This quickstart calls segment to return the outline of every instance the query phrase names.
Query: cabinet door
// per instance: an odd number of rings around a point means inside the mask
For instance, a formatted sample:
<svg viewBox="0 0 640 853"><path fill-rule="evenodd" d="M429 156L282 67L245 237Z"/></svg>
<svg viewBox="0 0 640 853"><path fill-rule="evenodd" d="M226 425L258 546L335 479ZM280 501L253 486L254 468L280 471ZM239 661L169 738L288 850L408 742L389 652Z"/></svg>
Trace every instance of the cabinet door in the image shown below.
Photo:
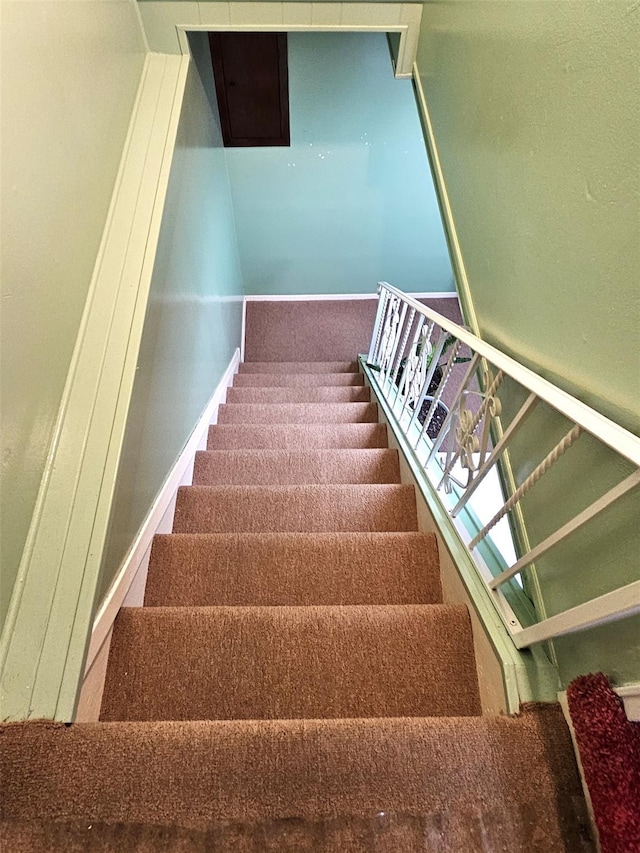
<svg viewBox="0 0 640 853"><path fill-rule="evenodd" d="M283 33L249 33L226 32L209 34L217 97L225 147L264 146L288 146L290 142L288 93L287 36Z"/></svg>

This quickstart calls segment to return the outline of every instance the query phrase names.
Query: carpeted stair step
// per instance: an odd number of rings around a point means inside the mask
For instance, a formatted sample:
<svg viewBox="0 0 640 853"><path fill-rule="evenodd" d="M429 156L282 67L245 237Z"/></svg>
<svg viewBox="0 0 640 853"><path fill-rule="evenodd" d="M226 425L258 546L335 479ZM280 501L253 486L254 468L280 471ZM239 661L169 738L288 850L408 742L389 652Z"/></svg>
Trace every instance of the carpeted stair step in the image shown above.
<svg viewBox="0 0 640 853"><path fill-rule="evenodd" d="M582 797L568 730L557 705L529 708L518 717L488 717L263 721L218 721L80 724L70 728L56 723L7 724L0 737L5 849L19 853L23 850L123 851L127 850L219 851L322 851L326 853L369 853L373 851L453 853L565 853L590 850ZM65 822L77 824L71 836L64 832ZM148 842L148 846L132 848L132 838ZM199 846L186 846L194 837Z"/></svg>
<svg viewBox="0 0 640 853"><path fill-rule="evenodd" d="M334 373L330 374L324 373L295 374L273 373L237 373L233 379L233 387L298 387L302 388L314 386L326 387L347 386L361 386L365 385L363 374L355 373Z"/></svg>
<svg viewBox="0 0 640 853"><path fill-rule="evenodd" d="M417 531L417 517L414 486L396 485L332 485L267 486L203 486L181 487L178 491L173 529L174 533L359 532L404 532Z"/></svg>
<svg viewBox="0 0 640 853"><path fill-rule="evenodd" d="M156 536L153 543L146 588L145 606L172 606L259 605L268 606L437 603L442 601L437 546L434 534L410 533L283 533L285 534L177 534Z"/></svg>
<svg viewBox="0 0 640 853"><path fill-rule="evenodd" d="M376 403L317 403L253 404L227 403L220 406L218 412L218 424L263 424L272 423L281 424L304 423L351 423L378 422L378 412Z"/></svg>
<svg viewBox="0 0 640 853"><path fill-rule="evenodd" d="M306 424L286 425L266 424L262 425L248 424L232 424L214 425L209 428L207 448L211 450L260 449L306 450L310 448L321 449L347 449L388 448L387 425L376 423L364 424Z"/></svg>
<svg viewBox="0 0 640 853"><path fill-rule="evenodd" d="M371 391L368 387L362 386L312 386L304 388L278 387L232 387L228 389L226 403L338 403L370 402Z"/></svg>
<svg viewBox="0 0 640 853"><path fill-rule="evenodd" d="M469 614L464 605L364 605L360 606L123 608L115 622L101 712L102 720L257 719L297 719L480 714L480 706Z"/></svg>
<svg viewBox="0 0 640 853"><path fill-rule="evenodd" d="M349 362L341 361L331 362L241 362L238 367L239 374L247 373L256 374L262 373L275 374L311 374L358 373L358 363L354 361Z"/></svg>
<svg viewBox="0 0 640 853"><path fill-rule="evenodd" d="M269 450L203 451L196 453L193 480L193 485L280 485L332 483L336 484L399 483L400 477L398 453L394 450L384 449L310 450L305 451Z"/></svg>

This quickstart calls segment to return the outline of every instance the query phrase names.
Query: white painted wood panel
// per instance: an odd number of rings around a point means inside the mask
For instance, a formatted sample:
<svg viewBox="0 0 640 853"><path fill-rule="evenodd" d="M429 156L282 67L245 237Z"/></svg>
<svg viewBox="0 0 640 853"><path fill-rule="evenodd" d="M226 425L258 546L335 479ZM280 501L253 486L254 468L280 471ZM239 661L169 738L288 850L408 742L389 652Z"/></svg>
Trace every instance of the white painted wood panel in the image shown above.
<svg viewBox="0 0 640 853"><path fill-rule="evenodd" d="M411 77L416 54L422 9L420 3L256 2L192 2L188 0L150 0L139 4L146 35L151 50L163 53L189 53L186 33L193 30L306 31L329 31L396 32L400 33L400 46L396 77Z"/></svg>
<svg viewBox="0 0 640 853"><path fill-rule="evenodd" d="M3 637L0 660L3 716L8 719L48 718L69 721L73 715L92 618L93 604L133 380L152 270L189 59L158 54L148 56L66 386L52 444Z"/></svg>

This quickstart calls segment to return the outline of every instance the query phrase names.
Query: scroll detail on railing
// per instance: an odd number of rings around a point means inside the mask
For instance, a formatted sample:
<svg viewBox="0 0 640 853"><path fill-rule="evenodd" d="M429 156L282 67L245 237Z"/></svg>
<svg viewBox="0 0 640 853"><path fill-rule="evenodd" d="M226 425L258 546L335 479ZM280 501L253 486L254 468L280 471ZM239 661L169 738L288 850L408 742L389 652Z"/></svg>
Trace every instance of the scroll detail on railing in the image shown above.
<svg viewBox="0 0 640 853"><path fill-rule="evenodd" d="M462 533L469 551L516 645L520 647L640 612L640 579L531 625L523 626L504 593L514 577L526 582L525 569L640 484L640 439L449 320L385 283L379 284L379 305L366 366L373 385L449 513ZM635 471L533 547L522 548L527 536L512 537L519 520L514 514L524 497L587 432L632 463ZM568 420L571 426L564 436L538 461L532 460L521 483L508 490L508 451L541 400ZM501 394L506 379L522 391L523 401L504 422ZM491 539L501 527L502 542L497 557ZM493 507L487 498L491 481ZM475 500L482 491L482 501Z"/></svg>

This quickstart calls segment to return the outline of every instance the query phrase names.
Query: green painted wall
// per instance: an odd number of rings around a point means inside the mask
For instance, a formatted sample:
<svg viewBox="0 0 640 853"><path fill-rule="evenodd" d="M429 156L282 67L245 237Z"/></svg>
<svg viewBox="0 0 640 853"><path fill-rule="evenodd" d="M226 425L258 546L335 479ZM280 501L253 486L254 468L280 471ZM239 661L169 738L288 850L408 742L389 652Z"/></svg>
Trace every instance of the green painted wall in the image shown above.
<svg viewBox="0 0 640 853"><path fill-rule="evenodd" d="M486 0L482 3L445 0L425 4L418 55L418 65L469 283L471 297L482 336L628 428L639 430L640 364L638 352L640 240L640 100L638 93L637 47L640 42L640 5L623 2ZM601 519L596 527L550 555L537 566L543 607L550 614L639 577L638 496L632 496ZM582 440L524 502L525 521L533 544L610 482L621 479L627 468L587 439ZM640 620L627 620L555 642L562 683L579 673L603 668L619 683L640 679ZM533 419L511 456L519 482L530 470L532 445L541 457L565 426L557 415L544 410ZM520 393L512 387L503 394L507 420Z"/></svg>
<svg viewBox="0 0 640 853"><path fill-rule="evenodd" d="M134 1L112 0L4 2L2 6L2 271L1 368L2 453L0 627L4 621L39 488L102 233L143 64L145 52Z"/></svg>
<svg viewBox="0 0 640 853"><path fill-rule="evenodd" d="M525 361L569 390L577 389L591 405L634 429L640 428L638 405L640 378L637 337L640 326L640 238L640 100L638 93L637 47L640 42L640 7L625 0L548 2L544 0L485 0L481 3L443 0L424 5L418 61L480 326L484 337Z"/></svg>
<svg viewBox="0 0 640 853"><path fill-rule="evenodd" d="M243 294L225 152L222 145L217 108L209 101L206 90L211 91L212 75L206 33L192 36L194 61L189 71L165 207L123 453L120 466L98 598L103 598L147 513L240 342Z"/></svg>

